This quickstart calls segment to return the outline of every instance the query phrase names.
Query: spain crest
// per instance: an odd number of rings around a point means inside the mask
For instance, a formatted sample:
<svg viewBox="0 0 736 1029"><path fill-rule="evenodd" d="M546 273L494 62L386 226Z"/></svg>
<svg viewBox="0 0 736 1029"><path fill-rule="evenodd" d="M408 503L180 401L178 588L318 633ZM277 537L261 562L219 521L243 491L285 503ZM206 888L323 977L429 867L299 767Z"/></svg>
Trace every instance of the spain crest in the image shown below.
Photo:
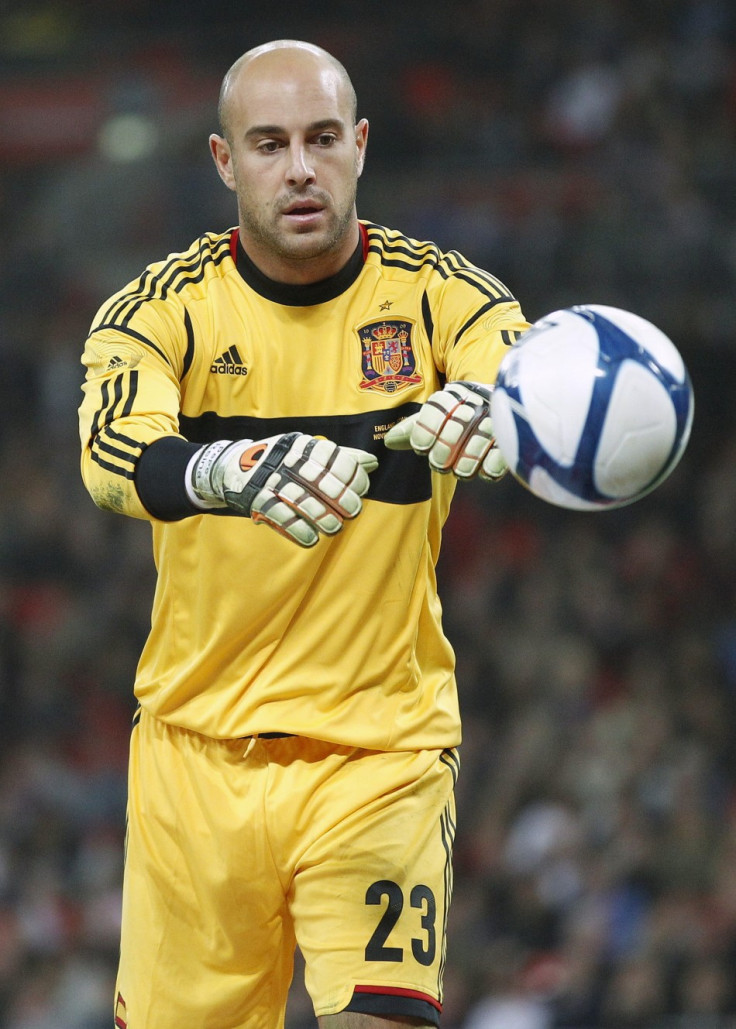
<svg viewBox="0 0 736 1029"><path fill-rule="evenodd" d="M416 359L412 345L413 322L407 319L389 319L378 322L370 322L357 329L361 345L362 380L359 388L389 394L393 394L421 382L421 378L416 369Z"/></svg>

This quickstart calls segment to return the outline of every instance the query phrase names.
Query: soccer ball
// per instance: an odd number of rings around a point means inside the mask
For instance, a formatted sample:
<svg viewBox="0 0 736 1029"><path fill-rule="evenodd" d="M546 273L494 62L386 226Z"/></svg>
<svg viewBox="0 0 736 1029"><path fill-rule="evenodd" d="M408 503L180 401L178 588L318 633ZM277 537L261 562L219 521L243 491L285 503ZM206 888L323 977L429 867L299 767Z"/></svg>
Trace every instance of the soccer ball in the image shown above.
<svg viewBox="0 0 736 1029"><path fill-rule="evenodd" d="M694 407L691 381L681 355L670 339L650 322L628 311L602 305L581 305L551 313L533 324L502 359L490 405L496 443L515 477L535 495L555 505L587 512L620 507L645 496L670 474L682 456L690 434Z"/></svg>

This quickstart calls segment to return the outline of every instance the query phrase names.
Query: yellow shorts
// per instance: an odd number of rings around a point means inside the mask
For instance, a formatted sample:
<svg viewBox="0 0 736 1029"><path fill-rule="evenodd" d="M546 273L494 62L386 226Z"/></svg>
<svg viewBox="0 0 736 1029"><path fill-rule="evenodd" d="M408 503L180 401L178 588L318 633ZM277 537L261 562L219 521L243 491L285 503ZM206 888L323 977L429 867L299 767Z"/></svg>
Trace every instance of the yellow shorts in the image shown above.
<svg viewBox="0 0 736 1029"><path fill-rule="evenodd" d="M297 737L216 741L165 724L143 712L132 734L121 949L115 1016L118 1029L277 1029L282 1025L297 943L304 957L306 986L318 1016L343 1011L415 1016L437 1025L441 1008L446 924L452 884L451 857L455 820L453 789L459 762L455 750L387 753L352 749Z"/></svg>

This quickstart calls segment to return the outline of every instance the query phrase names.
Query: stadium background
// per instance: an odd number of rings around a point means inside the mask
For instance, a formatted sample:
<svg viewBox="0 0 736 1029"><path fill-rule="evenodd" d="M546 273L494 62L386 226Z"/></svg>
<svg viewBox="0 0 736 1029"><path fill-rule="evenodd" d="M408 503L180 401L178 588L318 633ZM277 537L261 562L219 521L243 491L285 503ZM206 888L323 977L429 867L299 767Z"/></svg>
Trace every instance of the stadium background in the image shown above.
<svg viewBox="0 0 736 1029"><path fill-rule="evenodd" d="M29 0L0 4L0 1028L7 1029L101 1029L108 1026L117 937L131 678L147 625L152 575L147 526L98 513L79 482L76 426L81 344L97 303L149 262L235 220L232 198L216 178L207 149L221 73L242 50L273 37L299 36L333 49L350 70L372 129L360 214L458 249L506 281L532 319L569 303L597 301L634 309L670 333L688 362L698 396L692 444L673 478L644 502L614 514L575 515L544 506L512 482L459 490L442 557L446 619L457 650L466 727L444 1029L729 1029L736 1024L736 752L733 729L736 694L736 436L733 397L736 366L736 14L729 0L509 0L279 4L186 0ZM296 985L290 1007L288 1029L313 1027L303 989Z"/></svg>

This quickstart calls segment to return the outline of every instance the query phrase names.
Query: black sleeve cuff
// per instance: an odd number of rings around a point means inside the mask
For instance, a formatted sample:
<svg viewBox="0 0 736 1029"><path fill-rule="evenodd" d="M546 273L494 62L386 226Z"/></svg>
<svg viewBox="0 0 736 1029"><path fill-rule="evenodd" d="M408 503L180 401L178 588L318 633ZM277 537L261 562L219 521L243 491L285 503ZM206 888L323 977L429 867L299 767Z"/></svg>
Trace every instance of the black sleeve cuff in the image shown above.
<svg viewBox="0 0 736 1029"><path fill-rule="evenodd" d="M194 453L201 448L201 444L193 444L176 436L161 437L149 445L142 453L136 465L135 484L141 502L152 517L162 521L176 521L203 512L188 499L185 484L185 474L188 463Z"/></svg>

